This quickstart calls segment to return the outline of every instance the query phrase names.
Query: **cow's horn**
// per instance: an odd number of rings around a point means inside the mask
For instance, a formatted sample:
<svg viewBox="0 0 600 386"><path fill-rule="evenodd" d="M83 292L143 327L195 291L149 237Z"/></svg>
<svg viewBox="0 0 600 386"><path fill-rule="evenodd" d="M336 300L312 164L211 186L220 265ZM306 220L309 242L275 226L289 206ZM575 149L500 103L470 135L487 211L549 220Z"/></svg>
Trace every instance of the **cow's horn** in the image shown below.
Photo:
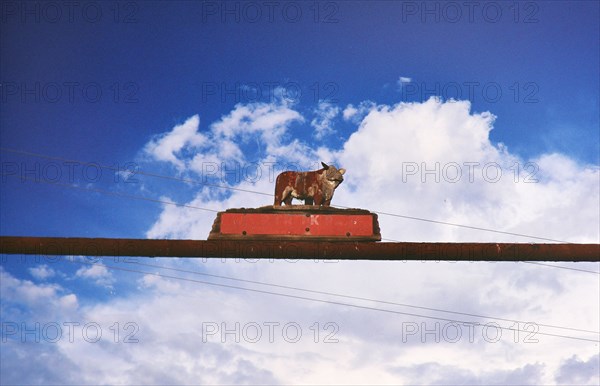
<svg viewBox="0 0 600 386"><path fill-rule="evenodd" d="M326 170L330 167L328 165L323 162L321 162L322 165Z"/></svg>

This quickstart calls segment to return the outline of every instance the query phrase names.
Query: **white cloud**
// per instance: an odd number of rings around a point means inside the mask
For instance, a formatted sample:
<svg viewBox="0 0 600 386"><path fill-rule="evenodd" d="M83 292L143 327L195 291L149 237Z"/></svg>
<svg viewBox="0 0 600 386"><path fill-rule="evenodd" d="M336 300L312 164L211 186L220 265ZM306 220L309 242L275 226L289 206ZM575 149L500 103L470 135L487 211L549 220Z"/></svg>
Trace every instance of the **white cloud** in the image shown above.
<svg viewBox="0 0 600 386"><path fill-rule="evenodd" d="M408 77L400 76L396 82L396 89L398 92L402 92L405 85L412 82L413 81L412 78Z"/></svg>
<svg viewBox="0 0 600 386"><path fill-rule="evenodd" d="M493 144L489 139L495 117L489 113L471 113L469 101L445 102L432 98L422 103L401 103L394 106L380 106L370 112L336 155L340 165L348 170L343 187L338 188L334 202L347 206L360 207L417 217L575 242L598 242L598 185L599 171L597 167L579 165L565 156L545 155L529 161L509 153L505 146ZM528 241L524 238L411 221L410 227L406 220L384 216L379 216L384 237L412 241ZM540 169L534 176L540 180L536 183L528 183L527 178L532 169L525 169L526 162L531 162ZM515 164L520 164L520 174L515 175ZM502 177L496 181L496 172Z"/></svg>
<svg viewBox="0 0 600 386"><path fill-rule="evenodd" d="M548 384L557 381L593 384L595 344L537 335L538 343L524 344L524 333L514 342L514 332L506 329L498 343L485 342L482 329L477 329L472 343L466 328L458 343L446 343L444 327L437 327L441 341L436 343L436 324L446 326L447 322L271 295L267 293L254 293L150 275L137 276L141 291L84 308L86 313L72 315L64 320L97 323L104 329L102 343L92 344L82 339L80 329L76 329L75 342L69 342L67 336L53 347L54 352L47 354L62 360L37 363L23 362L20 373L2 372L4 384L17 377L22 380L39 379L67 380L79 384L115 383L173 384L200 383L221 384L242 383L285 383L292 378L304 384L363 384L376 377L381 384L419 383L424 384ZM250 263L214 260L206 263L196 260L152 259L151 263L194 271L226 274L248 279L410 304L484 313L511 318L531 317L531 321L565 324L565 312L573 318L575 327L594 328L593 320L588 326L577 319L584 315L594 315L589 296L590 285L577 276L574 283L563 283L569 290L546 297L542 288L510 290L511 275L527 269L532 277L540 268L513 264L389 262L317 263L310 261L291 263ZM463 320L471 318L372 302L274 288L158 269L138 267L142 270L206 281L403 312ZM16 363L25 348L31 356L42 354L45 345L30 345L22 349L13 345L3 346L3 366ZM404 342L403 323L415 324L420 330ZM290 323L300 327L302 335L297 343L290 343L289 338L297 336L295 327L284 333L284 326ZM561 281L567 278L559 269L544 271ZM129 333L139 342L126 344L122 340ZM119 341L114 341L115 321L119 323ZM256 336L256 324L260 327L260 340L250 341ZM508 327L515 326L512 322L495 321ZM207 334L208 325L217 329L214 334ZM134 323L136 328L124 329L125 323ZM585 361L572 357L576 351L581 358L592 358ZM325 343L329 337L338 343ZM588 308L578 310L575 303ZM541 327L540 332L553 332ZM491 320L477 319L483 324ZM458 287L457 282L469 284ZM273 326L272 335L267 324Z"/></svg>
<svg viewBox="0 0 600 386"><path fill-rule="evenodd" d="M93 281L96 285L108 288L112 288L115 280L111 272L105 267L101 265L94 265L87 267L81 267L76 271L75 276L84 279L88 279Z"/></svg>
<svg viewBox="0 0 600 386"><path fill-rule="evenodd" d="M3 320L19 320L24 317L18 307L12 307L17 304L27 308L28 312L33 312L40 318L42 317L51 320L77 309L78 305L77 295L70 293L60 285L55 283L47 283L37 284L28 280L20 280L9 273L0 265L0 294Z"/></svg>
<svg viewBox="0 0 600 386"><path fill-rule="evenodd" d="M447 366L434 362L430 362L413 366L400 366L391 370L401 376L409 375L411 380L418 384L442 384L465 385L534 385L541 384L542 375L544 366L537 363L533 364L527 364L520 368L493 371L475 372L471 369L457 366Z"/></svg>
<svg viewBox="0 0 600 386"><path fill-rule="evenodd" d="M408 77L406 77L400 76L398 80L397 81L398 90L401 90L405 83L409 83L412 82L412 78Z"/></svg>
<svg viewBox="0 0 600 386"><path fill-rule="evenodd" d="M358 111L357 107L356 109L352 104L349 104L343 111L342 113L344 120L348 120L352 117L356 115Z"/></svg>
<svg viewBox="0 0 600 386"><path fill-rule="evenodd" d="M266 145L268 151L272 148L280 145L283 136L286 132L289 125L294 121L302 122L304 119L298 112L290 108L284 98L279 98L273 103L267 103L259 102L247 104L237 104L232 111L210 126L214 140L218 140L222 138L231 139L236 139L241 141L246 140L254 135Z"/></svg>
<svg viewBox="0 0 600 386"><path fill-rule="evenodd" d="M313 136L318 140L322 140L326 136L331 134L335 131L333 127L333 119L338 115L340 111L339 107L336 106L329 102L325 101L320 101L317 108L313 111L315 115L311 122L311 126L315 129Z"/></svg>
<svg viewBox="0 0 600 386"><path fill-rule="evenodd" d="M600 384L600 357L598 353L597 355L591 357L586 361L582 360L575 355L565 361L562 364L556 375L555 379L558 384L572 384L585 385L583 384L595 385Z"/></svg>
<svg viewBox="0 0 600 386"><path fill-rule="evenodd" d="M43 264L36 267L29 268L29 271L31 275L35 278L39 280L44 280L52 277L56 274L54 270L46 265L47 264Z"/></svg>
<svg viewBox="0 0 600 386"><path fill-rule="evenodd" d="M202 146L207 140L206 136L198 131L200 122L199 115L194 115L186 120L183 124L176 125L170 132L161 134L146 144L144 150L155 159L159 161L169 162L179 169L183 169L185 166L184 161L176 154L186 147L193 149Z"/></svg>
<svg viewBox="0 0 600 386"><path fill-rule="evenodd" d="M296 122L303 122L303 118L299 113L290 108L284 98L277 98L273 104L259 102L247 104L237 104L232 111L210 126L209 140L206 147L200 151L191 159L187 161L191 171L202 175L215 166L220 168L223 162L232 162L243 163L247 161L245 156L239 145L250 141L250 139L258 145L260 151L264 151L268 154L276 154L282 151L282 143L290 125Z"/></svg>
<svg viewBox="0 0 600 386"><path fill-rule="evenodd" d="M347 105L345 109L343 110L342 115L344 120L353 122L358 125L368 113L372 109L376 107L375 103L368 101L363 101L356 107L352 104Z"/></svg>

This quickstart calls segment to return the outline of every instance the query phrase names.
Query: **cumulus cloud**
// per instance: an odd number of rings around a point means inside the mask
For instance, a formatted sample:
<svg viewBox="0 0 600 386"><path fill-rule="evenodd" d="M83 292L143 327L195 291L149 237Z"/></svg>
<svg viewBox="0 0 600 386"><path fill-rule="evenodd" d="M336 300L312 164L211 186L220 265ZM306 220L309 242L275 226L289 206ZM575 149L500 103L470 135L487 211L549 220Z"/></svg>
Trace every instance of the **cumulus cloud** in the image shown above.
<svg viewBox="0 0 600 386"><path fill-rule="evenodd" d="M338 115L340 111L339 107L336 106L329 102L325 101L319 101L318 106L314 111L315 117L311 122L311 126L315 129L313 136L318 140L322 140L326 136L331 134L334 132L333 123L333 119Z"/></svg>
<svg viewBox="0 0 600 386"><path fill-rule="evenodd" d="M543 370L544 366L540 364L528 364L519 368L507 370L499 370L486 372L476 373L472 369L449 366L429 362L413 366L399 366L390 370L399 375L404 376L409 375L414 383L434 385L438 384L469 385L534 385L541 384Z"/></svg>
<svg viewBox="0 0 600 386"><path fill-rule="evenodd" d="M600 357L598 353L587 360L581 360L578 356L574 355L562 363L555 376L556 382L560 384L596 385L600 383Z"/></svg>
<svg viewBox="0 0 600 386"><path fill-rule="evenodd" d="M289 153L299 155L308 148L304 143L288 138L290 125L303 122L305 118L291 107L291 102L284 97L279 89L275 89L273 103L256 102L245 104L237 104L230 112L208 126L206 132L201 132L199 115L195 115L186 119L184 123L176 125L170 130L155 136L144 146L144 153L150 155L153 160L166 163L175 167L181 172L188 171L202 176L213 177L214 168L234 168L249 161L242 146L255 144L256 150L270 157L282 157ZM297 157L297 161L306 157Z"/></svg>
<svg viewBox="0 0 600 386"><path fill-rule="evenodd" d="M5 320L20 320L26 316L19 307L13 307L16 305L24 306L28 313L35 313L35 315L52 320L62 315L67 314L78 308L78 300L76 295L70 292L57 283L47 283L37 284L29 280L22 280L15 277L5 270L4 267L0 266L0 292L2 316ZM39 272L49 272L50 269L45 269Z"/></svg>
<svg viewBox="0 0 600 386"><path fill-rule="evenodd" d="M260 136L267 146L274 146L279 145L282 135L286 133L287 126L290 122L303 119L298 112L289 107L285 99L281 98L274 103L257 102L248 104L237 104L233 110L218 121L211 125L211 130L215 137L236 138L246 139L255 134Z"/></svg>
<svg viewBox="0 0 600 386"><path fill-rule="evenodd" d="M29 271L31 275L35 278L39 280L44 280L52 277L56 274L54 270L46 265L47 264L43 264L36 267L29 268Z"/></svg>
<svg viewBox="0 0 600 386"><path fill-rule="evenodd" d="M194 115L181 124L175 126L170 132L159 135L146 144L144 151L158 161L167 162L175 166L179 169L183 169L185 166L184 162L178 154L182 149L187 148L193 149L202 145L207 141L206 136L198 131L200 120L198 115Z"/></svg>
<svg viewBox="0 0 600 386"><path fill-rule="evenodd" d="M469 101L447 102L432 98L422 103L402 103L392 106L380 106L370 111L336 156L339 161L348 171L344 189L340 188L336 201L344 205L364 207L364 203L369 203L370 209L515 233L538 235L557 240L598 242L599 238L597 225L599 220L598 186L599 170L594 166L577 164L563 155L542 155L530 160L525 160L514 154L501 144L493 144L489 138L495 117L488 112L471 113ZM382 229L387 237L405 240L490 241L525 241L526 239L463 229L415 222L408 228L406 221L381 215Z"/></svg>
<svg viewBox="0 0 600 386"><path fill-rule="evenodd" d="M345 121L351 121L352 123L359 124L362 120L368 113L370 110L376 106L374 102L368 101L363 101L358 104L358 106L354 106L353 104L348 104L342 113L342 116Z"/></svg>
<svg viewBox="0 0 600 386"><path fill-rule="evenodd" d="M76 277L84 279L93 281L96 285L108 288L112 288L115 280L111 272L105 267L101 265L94 265L87 267L82 267L77 270L75 274Z"/></svg>

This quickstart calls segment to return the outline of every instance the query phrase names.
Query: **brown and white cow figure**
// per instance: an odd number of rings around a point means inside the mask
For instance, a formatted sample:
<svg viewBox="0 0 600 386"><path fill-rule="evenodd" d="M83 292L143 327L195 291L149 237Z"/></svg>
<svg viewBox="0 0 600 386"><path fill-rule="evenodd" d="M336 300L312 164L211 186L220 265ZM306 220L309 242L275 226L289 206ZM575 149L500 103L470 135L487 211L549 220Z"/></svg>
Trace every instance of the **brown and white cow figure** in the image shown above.
<svg viewBox="0 0 600 386"><path fill-rule="evenodd" d="M283 202L287 205L291 205L293 198L304 200L306 205L329 206L335 190L343 180L343 175L346 170L342 168L338 169L334 166L321 162L324 168L314 171L303 172L287 171L283 172L278 175L276 181L274 206L281 206Z"/></svg>

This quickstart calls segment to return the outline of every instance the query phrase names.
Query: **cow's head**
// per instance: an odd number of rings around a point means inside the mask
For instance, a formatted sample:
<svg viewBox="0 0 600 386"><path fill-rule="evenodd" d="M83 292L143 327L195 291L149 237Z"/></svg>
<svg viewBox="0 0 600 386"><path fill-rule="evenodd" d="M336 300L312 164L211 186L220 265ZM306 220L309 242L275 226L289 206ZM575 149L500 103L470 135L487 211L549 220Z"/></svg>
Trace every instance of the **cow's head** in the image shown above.
<svg viewBox="0 0 600 386"><path fill-rule="evenodd" d="M334 189L343 182L343 174L347 171L343 168L338 169L332 165L328 165L321 161L321 163L325 170L325 177L328 183L332 185Z"/></svg>

